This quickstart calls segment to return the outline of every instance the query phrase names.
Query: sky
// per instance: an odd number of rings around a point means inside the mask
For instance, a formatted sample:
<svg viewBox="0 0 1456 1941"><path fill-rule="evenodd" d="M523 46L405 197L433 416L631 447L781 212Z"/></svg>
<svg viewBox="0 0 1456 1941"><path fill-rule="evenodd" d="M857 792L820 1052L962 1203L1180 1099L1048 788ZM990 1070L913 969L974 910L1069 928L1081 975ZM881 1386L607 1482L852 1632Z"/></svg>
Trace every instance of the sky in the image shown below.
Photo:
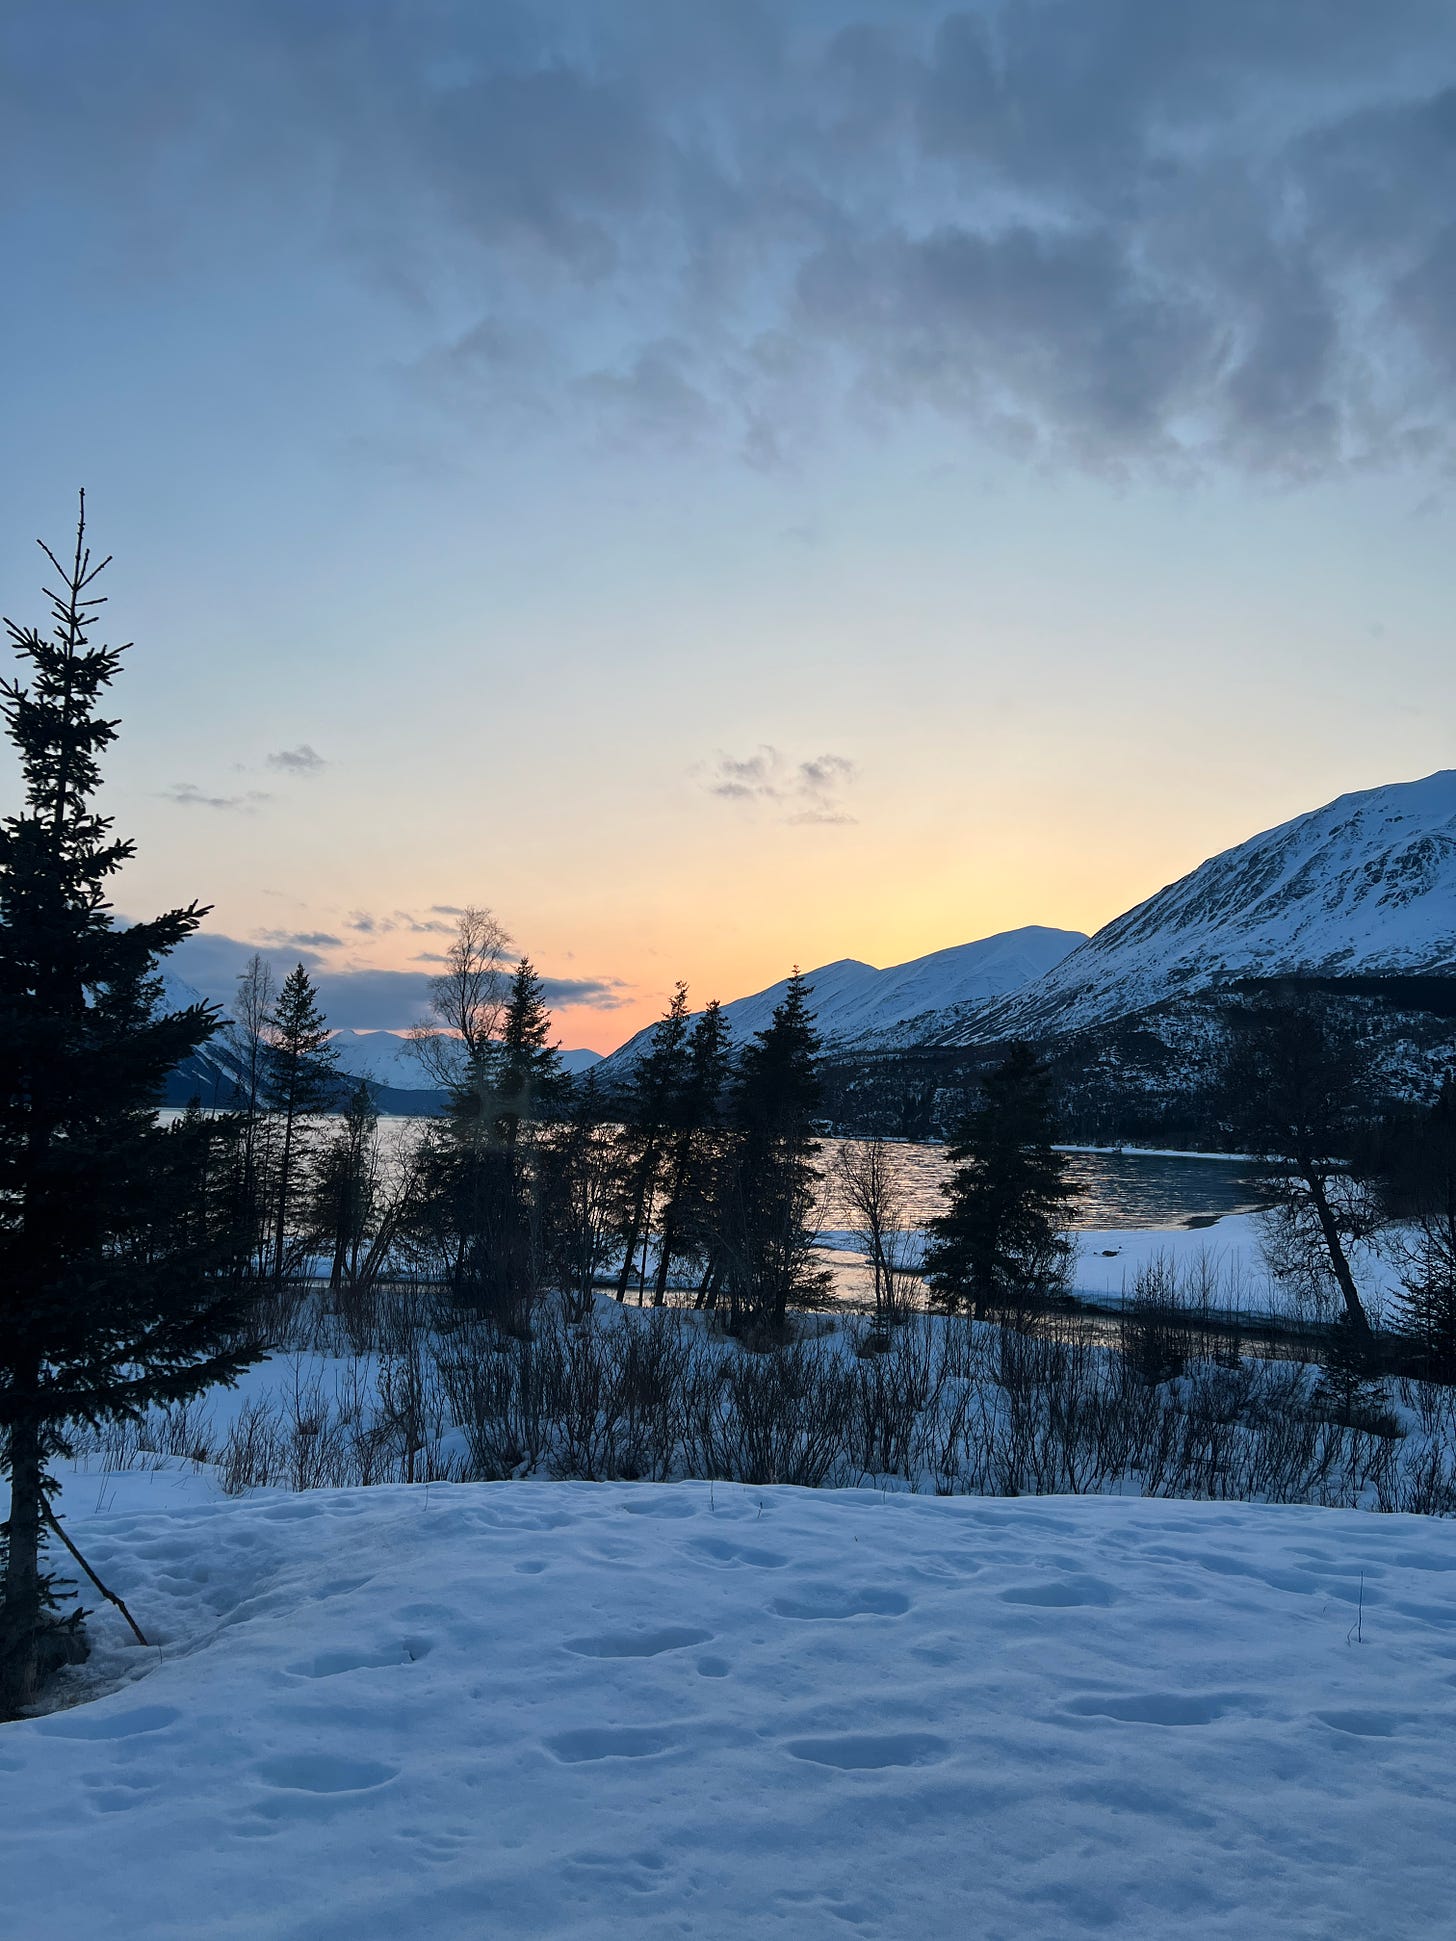
<svg viewBox="0 0 1456 1941"><path fill-rule="evenodd" d="M64 544L80 485L109 568L108 638L131 640L105 805L139 848L117 894L130 916L197 897L213 910L178 968L220 997L252 948L311 966L338 1026L408 1025L459 907L489 905L546 976L563 1041L607 1051L656 1014L680 976L698 1003L846 956L884 965L1030 922L1091 930L1222 848L1342 793L1453 766L1450 604L1456 405L1456 13L1447 0L1009 0L957 7L912 0L394 0L12 0L0 14L0 611L42 618L37 535Z"/></svg>

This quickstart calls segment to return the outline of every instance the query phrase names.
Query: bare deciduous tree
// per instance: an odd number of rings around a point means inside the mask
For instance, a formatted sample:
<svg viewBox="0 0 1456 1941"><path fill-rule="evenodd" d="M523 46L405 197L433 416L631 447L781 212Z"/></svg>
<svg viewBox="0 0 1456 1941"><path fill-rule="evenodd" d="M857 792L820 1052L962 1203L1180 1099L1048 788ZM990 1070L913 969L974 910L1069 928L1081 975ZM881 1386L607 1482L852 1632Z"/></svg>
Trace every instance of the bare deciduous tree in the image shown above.
<svg viewBox="0 0 1456 1941"><path fill-rule="evenodd" d="M876 1336L882 1338L904 1308L902 1281L908 1278L906 1216L903 1192L896 1179L893 1162L885 1141L878 1136L862 1141L842 1141L832 1163L832 1184L842 1205L858 1222L859 1242L871 1265Z"/></svg>
<svg viewBox="0 0 1456 1941"><path fill-rule="evenodd" d="M415 1026L408 1035L413 1051L433 1084L447 1091L459 1083L470 1066L499 1035L510 986L508 966L512 945L509 933L488 908L471 905L460 913L455 934L445 952L445 968L431 981L430 998L431 1021Z"/></svg>

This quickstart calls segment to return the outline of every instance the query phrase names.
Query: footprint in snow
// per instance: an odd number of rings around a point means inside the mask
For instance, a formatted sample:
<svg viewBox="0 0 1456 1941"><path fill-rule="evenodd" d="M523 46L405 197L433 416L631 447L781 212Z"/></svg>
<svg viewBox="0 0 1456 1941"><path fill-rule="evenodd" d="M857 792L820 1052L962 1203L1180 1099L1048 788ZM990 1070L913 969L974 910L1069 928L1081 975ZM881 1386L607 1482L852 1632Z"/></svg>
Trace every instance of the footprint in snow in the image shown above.
<svg viewBox="0 0 1456 1941"><path fill-rule="evenodd" d="M768 1607L777 1616L797 1620L843 1620L860 1616L901 1616L912 1608L912 1599L897 1591L871 1588L847 1592L834 1584L805 1587L802 1593L775 1598Z"/></svg>
<svg viewBox="0 0 1456 1941"><path fill-rule="evenodd" d="M661 1629L612 1635L584 1637L565 1641L564 1648L577 1655L596 1658L631 1658L655 1656L711 1641L713 1632L685 1627L667 1627Z"/></svg>
<svg viewBox="0 0 1456 1941"><path fill-rule="evenodd" d="M1111 1586L1091 1576L1070 1576L1048 1582L1009 1587L1000 1593L1001 1600L1009 1603L1041 1607L1065 1607L1110 1606L1119 1600Z"/></svg>
<svg viewBox="0 0 1456 1941"><path fill-rule="evenodd" d="M317 1795L334 1795L369 1791L384 1785L398 1776L400 1768L385 1763L322 1753L293 1753L260 1762L255 1770L266 1785L282 1791L294 1791Z"/></svg>
<svg viewBox="0 0 1456 1941"><path fill-rule="evenodd" d="M1242 1694L1185 1694L1164 1692L1126 1695L1099 1694L1070 1699L1063 1709L1065 1713L1082 1718L1108 1718L1119 1722L1178 1727L1211 1723L1231 1710L1246 1712L1254 1708Z"/></svg>
<svg viewBox="0 0 1456 1941"><path fill-rule="evenodd" d="M181 1715L177 1708L153 1704L118 1713L93 1713L88 1709L51 1715L38 1721L36 1729L42 1736L87 1741L114 1741L160 1731L176 1722Z"/></svg>
<svg viewBox="0 0 1456 1941"><path fill-rule="evenodd" d="M727 1568L743 1566L765 1569L778 1569L787 1567L791 1560L780 1553L720 1538L703 1537L690 1540L687 1548L707 1563Z"/></svg>
<svg viewBox="0 0 1456 1941"><path fill-rule="evenodd" d="M430 1640L412 1637L373 1649L345 1648L321 1652L309 1659L297 1661L285 1668L292 1676L317 1679L327 1678L358 1670L391 1669L415 1662L428 1655L433 1647Z"/></svg>
<svg viewBox="0 0 1456 1941"><path fill-rule="evenodd" d="M883 1735L857 1734L791 1740L785 1743L785 1750L795 1759L848 1771L878 1770L890 1767L922 1766L939 1762L949 1750L947 1742L931 1734L900 1733Z"/></svg>
<svg viewBox="0 0 1456 1941"><path fill-rule="evenodd" d="M1391 1738L1408 1722L1388 1712L1356 1709L1315 1712L1314 1717L1331 1729L1348 1735L1365 1738Z"/></svg>
<svg viewBox="0 0 1456 1941"><path fill-rule="evenodd" d="M563 1763L583 1763L608 1759L635 1759L651 1757L673 1749L673 1742L667 1733L647 1728L621 1728L587 1727L555 1735L544 1742L548 1750Z"/></svg>

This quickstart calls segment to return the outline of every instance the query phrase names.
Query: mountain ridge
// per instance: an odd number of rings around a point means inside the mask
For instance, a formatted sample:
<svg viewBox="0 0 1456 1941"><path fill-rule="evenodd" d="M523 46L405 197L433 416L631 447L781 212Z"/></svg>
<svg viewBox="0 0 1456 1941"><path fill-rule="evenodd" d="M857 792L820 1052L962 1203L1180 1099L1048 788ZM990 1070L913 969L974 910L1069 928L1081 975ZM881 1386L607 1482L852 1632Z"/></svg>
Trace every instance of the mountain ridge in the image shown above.
<svg viewBox="0 0 1456 1941"><path fill-rule="evenodd" d="M959 1007L941 1016L925 1042L968 1043L1065 1035L1130 1016L1180 996L1246 978L1456 972L1456 770L1442 770L1416 780L1351 791L1218 853L1108 923L1039 979L990 1006Z"/></svg>
<svg viewBox="0 0 1456 1941"><path fill-rule="evenodd" d="M854 958L840 959L803 974L812 991L811 1004L825 1045L832 1048L943 1010L956 1003L984 1004L1039 976L1086 939L1083 932L1031 925L938 950L881 970ZM787 989L787 978L764 989L724 1003L722 1009L739 1044L766 1027ZM647 1025L610 1055L598 1069L606 1079L621 1076L641 1055L655 1027Z"/></svg>

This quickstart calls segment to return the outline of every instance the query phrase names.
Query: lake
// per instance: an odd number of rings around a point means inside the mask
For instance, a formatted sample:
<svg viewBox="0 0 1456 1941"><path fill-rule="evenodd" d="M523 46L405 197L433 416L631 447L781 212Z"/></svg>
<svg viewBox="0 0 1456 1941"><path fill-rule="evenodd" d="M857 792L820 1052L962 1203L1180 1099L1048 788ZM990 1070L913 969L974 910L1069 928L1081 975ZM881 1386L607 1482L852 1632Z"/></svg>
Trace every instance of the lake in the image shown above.
<svg viewBox="0 0 1456 1941"><path fill-rule="evenodd" d="M1075 1197L1073 1225L1077 1230L1168 1229L1210 1224L1225 1215L1248 1211L1261 1203L1248 1161L1205 1156L1174 1156L1125 1150L1067 1153ZM952 1169L944 1146L898 1143L888 1146L895 1183L903 1201L906 1227L921 1228L945 1207L940 1187ZM826 1175L824 1228L838 1229L857 1225L841 1203L833 1187L834 1149L849 1142L825 1139L820 1164Z"/></svg>

